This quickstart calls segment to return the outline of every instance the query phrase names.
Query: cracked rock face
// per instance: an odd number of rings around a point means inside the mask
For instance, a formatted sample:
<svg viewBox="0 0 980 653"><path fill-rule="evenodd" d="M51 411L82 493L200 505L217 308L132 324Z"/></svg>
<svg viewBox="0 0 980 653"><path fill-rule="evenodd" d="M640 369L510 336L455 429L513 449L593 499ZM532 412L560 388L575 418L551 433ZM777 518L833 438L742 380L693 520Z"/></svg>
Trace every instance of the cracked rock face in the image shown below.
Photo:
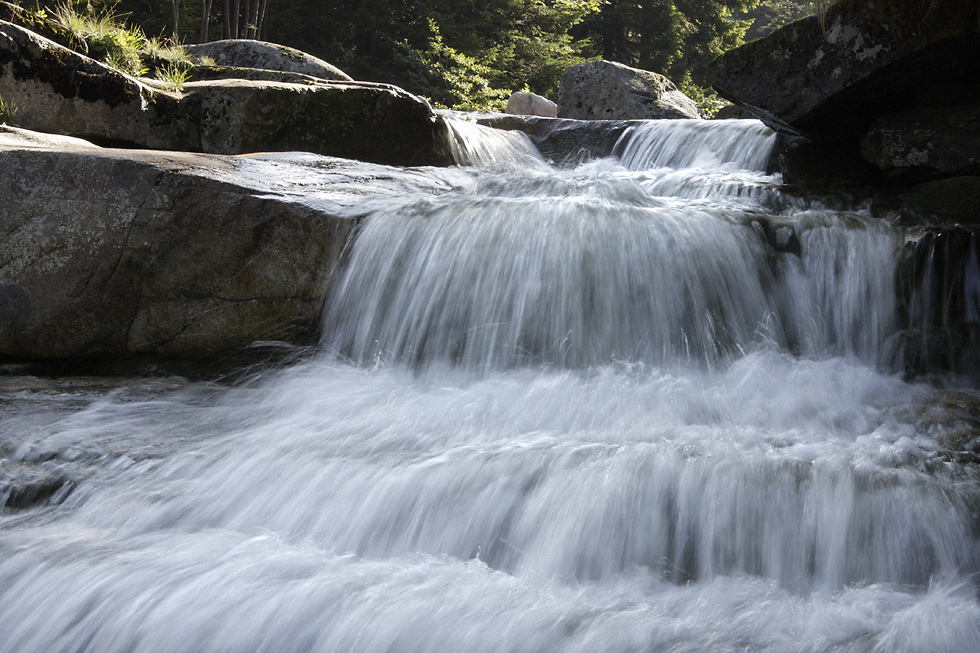
<svg viewBox="0 0 980 653"><path fill-rule="evenodd" d="M591 61L569 67L563 74L559 88L558 117L582 120L678 119L700 119L701 115L694 101L681 92L671 81L662 75L653 72L632 68L616 62L604 61Z"/></svg>
<svg viewBox="0 0 980 653"><path fill-rule="evenodd" d="M28 360L139 354L192 355L242 348L257 340L302 341L317 329L324 287L356 222L273 195L239 168L247 163L237 157L83 148L66 144L60 149L0 147L0 358Z"/></svg>

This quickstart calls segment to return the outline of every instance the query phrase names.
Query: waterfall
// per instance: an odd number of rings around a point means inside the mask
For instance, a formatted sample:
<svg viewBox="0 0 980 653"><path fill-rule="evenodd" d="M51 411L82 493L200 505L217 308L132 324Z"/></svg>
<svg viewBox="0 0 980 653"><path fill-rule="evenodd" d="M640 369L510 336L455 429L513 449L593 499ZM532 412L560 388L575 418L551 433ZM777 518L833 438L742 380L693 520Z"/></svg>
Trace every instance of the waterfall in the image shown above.
<svg viewBox="0 0 980 653"><path fill-rule="evenodd" d="M337 190L343 162L291 154L249 160L250 174L314 207L339 206L360 223L326 294L320 350L235 384L172 379L11 379L0 397L0 449L15 465L67 474L73 483L49 505L0 513L0 653L268 651L861 651L980 651L979 443L980 403L974 385L949 375L932 385L902 378L912 349L927 372L967 353L940 336L978 321L978 247L967 231L907 233L860 207L844 211L818 199L792 196L767 169L775 136L755 121L650 121L624 133L614 156L563 169L544 163L526 136L452 122L460 165L443 170L375 168L385 191L364 199L365 177Z"/></svg>
<svg viewBox="0 0 980 653"><path fill-rule="evenodd" d="M625 166L632 171L666 167L677 169L698 167L716 168L728 165L745 170L764 171L769 163L776 141L777 135L757 120L731 120L725 121L680 120L676 121L648 121L639 126L633 127L622 137L616 147Z"/></svg>
<svg viewBox="0 0 980 653"><path fill-rule="evenodd" d="M630 135L623 162L633 166L642 160L658 167L636 176L623 169L483 171L478 192L422 199L414 204L374 214L359 233L345 270L332 290L324 325L329 350L362 363L380 358L412 363L447 362L474 369L540 364L580 367L617 361L716 363L768 343L806 356L854 355L872 364L884 359L882 341L894 331L897 236L886 226L867 218L812 209L785 215L771 211L779 192L765 187L758 171L730 171L728 179L711 181L695 168L661 171L671 161L693 162L724 157L746 166L766 160L774 137L755 120L704 127L701 121L654 121ZM662 132L673 151L668 157L661 141L645 160L643 145ZM728 190L740 181L760 192L734 198ZM698 193L691 193L691 179L699 179Z"/></svg>

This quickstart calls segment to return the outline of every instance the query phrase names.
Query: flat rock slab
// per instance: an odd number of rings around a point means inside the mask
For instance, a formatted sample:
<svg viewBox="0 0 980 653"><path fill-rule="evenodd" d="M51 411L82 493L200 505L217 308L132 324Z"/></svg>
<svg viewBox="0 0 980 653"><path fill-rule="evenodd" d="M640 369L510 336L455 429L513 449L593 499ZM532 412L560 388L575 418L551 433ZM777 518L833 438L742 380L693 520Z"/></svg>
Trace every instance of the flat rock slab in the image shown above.
<svg viewBox="0 0 980 653"><path fill-rule="evenodd" d="M308 344L316 341L326 288L360 217L370 211L372 202L404 201L415 193L433 193L452 188L454 169L409 170L303 153L232 156L97 148L72 138L46 136L0 126L0 313L0 361L75 360L132 356L191 357L239 351L261 340Z"/></svg>

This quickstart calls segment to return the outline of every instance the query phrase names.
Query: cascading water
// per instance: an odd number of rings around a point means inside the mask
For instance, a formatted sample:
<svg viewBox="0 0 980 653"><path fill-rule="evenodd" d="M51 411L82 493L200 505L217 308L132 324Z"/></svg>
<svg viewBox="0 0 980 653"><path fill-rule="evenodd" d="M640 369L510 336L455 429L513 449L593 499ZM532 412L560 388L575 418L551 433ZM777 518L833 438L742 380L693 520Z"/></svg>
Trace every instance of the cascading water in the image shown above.
<svg viewBox="0 0 980 653"><path fill-rule="evenodd" d="M32 393L8 393L2 425L15 460L64 465L81 480L60 505L0 516L0 651L980 651L978 475L969 464L949 462L946 446L962 425L924 419L942 400L938 390L894 375L904 305L899 299L901 236L890 226L859 212L840 212L784 195L765 167L774 137L754 121L706 122L652 122L625 135L616 157L562 170L544 164L524 140L457 126L458 145L475 167L411 172L436 179L419 192L374 199L329 293L319 354L236 387L184 382L34 383ZM310 193L318 163L300 156L290 163Z"/></svg>
<svg viewBox="0 0 980 653"><path fill-rule="evenodd" d="M655 121L627 135L622 161L642 171L636 175L609 161L565 171L520 165L524 152L503 150L510 166L483 171L471 192L428 197L375 213L361 231L348 264L328 303L325 330L330 348L361 363L380 357L418 364L452 362L471 369L547 363L578 367L622 361L714 363L755 348L764 341L805 355L854 354L874 364L885 336L894 329L895 233L871 220L816 210L796 211L789 217L772 214L771 205L779 200L771 176L742 166L765 165L774 137L756 121L736 121L721 131L707 121ZM728 191L736 183L756 187L756 195L734 196ZM675 160L687 165L709 159L716 168L673 168ZM728 179L711 176L725 165Z"/></svg>

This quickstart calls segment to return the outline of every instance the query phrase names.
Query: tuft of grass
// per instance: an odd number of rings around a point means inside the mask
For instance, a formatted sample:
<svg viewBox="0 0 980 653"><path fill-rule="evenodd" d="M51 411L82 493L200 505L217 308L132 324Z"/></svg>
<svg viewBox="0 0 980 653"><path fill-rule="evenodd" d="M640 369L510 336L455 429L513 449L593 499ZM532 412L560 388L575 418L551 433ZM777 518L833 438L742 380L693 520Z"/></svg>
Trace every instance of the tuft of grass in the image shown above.
<svg viewBox="0 0 980 653"><path fill-rule="evenodd" d="M156 75L158 79L166 85L168 89L173 91L182 92L184 84L190 78L190 65L177 62L171 62L157 69Z"/></svg>
<svg viewBox="0 0 980 653"><path fill-rule="evenodd" d="M139 28L131 28L122 24L120 18L109 9L102 13L92 11L80 12L68 4L61 4L52 13L52 19L58 24L71 32L80 50L89 56L106 64L128 75L139 76L146 73L141 57L141 52L146 40Z"/></svg>
<svg viewBox="0 0 980 653"><path fill-rule="evenodd" d="M191 56L182 46L170 39L151 37L145 39L142 49L143 56L153 60L184 64L188 66L193 64Z"/></svg>
<svg viewBox="0 0 980 653"><path fill-rule="evenodd" d="M200 58L198 64L202 66L213 67L217 67L218 64L214 58L209 56L205 56Z"/></svg>
<svg viewBox="0 0 980 653"><path fill-rule="evenodd" d="M0 98L0 124L12 123L12 119L19 109L14 103L6 101L1 95Z"/></svg>

